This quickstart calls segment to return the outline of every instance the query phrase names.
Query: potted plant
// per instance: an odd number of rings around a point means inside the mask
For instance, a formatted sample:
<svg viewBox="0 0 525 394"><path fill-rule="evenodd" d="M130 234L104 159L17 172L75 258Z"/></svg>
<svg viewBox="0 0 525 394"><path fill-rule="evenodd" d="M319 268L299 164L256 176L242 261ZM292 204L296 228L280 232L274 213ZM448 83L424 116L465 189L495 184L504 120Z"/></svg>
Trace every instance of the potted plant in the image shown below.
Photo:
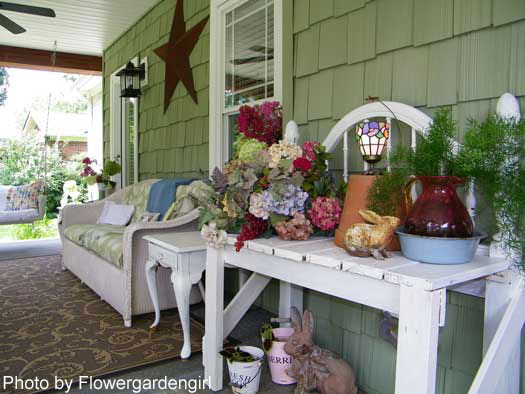
<svg viewBox="0 0 525 394"><path fill-rule="evenodd" d="M433 263L463 263L471 260L482 236L481 234L475 234L472 220L466 208L456 192L456 187L466 183L468 174L459 164L462 160L454 141L456 126L451 117L450 110L444 109L438 111L429 130L420 140L415 150L399 147L392 155L390 162L392 173L385 178L379 178L375 181L368 198L369 208L373 210L379 207L393 210L397 201L410 201L410 190L413 182L422 182L422 192L412 207L409 202L407 208L408 212L403 228L397 231L401 242L401 248L406 257L419 261ZM408 181L404 189L399 187L404 181ZM390 194L394 188L400 188L395 194Z"/></svg>
<svg viewBox="0 0 525 394"><path fill-rule="evenodd" d="M294 332L294 328L274 328L269 324L264 324L260 331L262 344L269 364L272 381L275 383L283 385L287 385L296 383L296 380L290 377L286 374L286 370L291 367L293 361L293 357L287 354L284 350L285 345Z"/></svg>
<svg viewBox="0 0 525 394"><path fill-rule="evenodd" d="M226 348L219 353L227 359L228 368L233 394L256 394L259 389L262 368L264 357L264 353L260 348L249 346L242 346L234 348Z"/></svg>
<svg viewBox="0 0 525 394"><path fill-rule="evenodd" d="M522 269L524 268L523 257L523 251L525 247L525 222L524 218L525 206L525 164L523 160L525 156L525 123L519 116L501 116L496 115L488 117L484 122L471 121L458 156L458 169L472 177L477 188L481 193L488 207L496 218L497 232L491 246L491 254L503 255L512 259Z"/></svg>
<svg viewBox="0 0 525 394"><path fill-rule="evenodd" d="M121 169L121 165L116 161L109 160L105 161L102 171L99 173L93 168L97 165L97 161L86 156L82 161L84 167L80 175L80 176L85 178L88 187L91 187L90 194L92 200L96 200L101 199L112 193L117 183L111 180L111 177L120 173Z"/></svg>

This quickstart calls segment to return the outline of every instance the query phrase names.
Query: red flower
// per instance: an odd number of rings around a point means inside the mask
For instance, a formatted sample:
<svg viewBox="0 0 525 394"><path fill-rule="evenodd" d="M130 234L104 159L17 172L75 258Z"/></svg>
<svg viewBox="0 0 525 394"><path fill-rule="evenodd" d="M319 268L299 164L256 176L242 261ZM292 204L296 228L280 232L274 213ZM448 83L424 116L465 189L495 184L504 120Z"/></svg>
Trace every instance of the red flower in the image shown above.
<svg viewBox="0 0 525 394"><path fill-rule="evenodd" d="M92 164L92 160L88 157L85 157L82 161L82 163L88 165Z"/></svg>
<svg viewBox="0 0 525 394"><path fill-rule="evenodd" d="M303 157L299 157L293 161L293 164L294 168L299 170L303 172L309 171L310 170L312 166L311 162L307 159Z"/></svg>

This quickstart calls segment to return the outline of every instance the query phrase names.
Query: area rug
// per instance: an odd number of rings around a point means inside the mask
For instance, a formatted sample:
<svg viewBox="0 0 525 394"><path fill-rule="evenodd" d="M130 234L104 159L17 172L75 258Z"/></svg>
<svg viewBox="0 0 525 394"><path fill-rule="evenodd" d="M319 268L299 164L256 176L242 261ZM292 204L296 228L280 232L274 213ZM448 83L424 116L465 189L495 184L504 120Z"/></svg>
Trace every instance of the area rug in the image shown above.
<svg viewBox="0 0 525 394"><path fill-rule="evenodd" d="M121 316L70 272L61 270L59 255L4 261L0 262L0 377L11 376L25 380L38 378L54 384L55 376L72 381L80 376L98 377L119 371L178 357L183 345L183 335L177 310L163 311L160 324L155 331L150 331L149 326L154 319L152 314L134 317L132 328L125 328ZM192 319L191 325L192 352L201 351L201 341L204 331L203 325ZM35 392L40 390L17 390L12 387L0 387L0 392L10 394Z"/></svg>

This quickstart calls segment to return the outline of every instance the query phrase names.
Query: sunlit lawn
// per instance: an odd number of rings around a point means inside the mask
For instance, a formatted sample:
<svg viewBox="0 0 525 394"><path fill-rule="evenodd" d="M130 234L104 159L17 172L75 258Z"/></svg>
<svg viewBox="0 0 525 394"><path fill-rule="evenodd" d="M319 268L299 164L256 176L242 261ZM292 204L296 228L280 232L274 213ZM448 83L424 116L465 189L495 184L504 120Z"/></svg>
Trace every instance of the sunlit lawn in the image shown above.
<svg viewBox="0 0 525 394"><path fill-rule="evenodd" d="M57 218L45 221L39 221L34 224L12 225L0 225L0 242L5 242L19 240L53 238L58 237Z"/></svg>

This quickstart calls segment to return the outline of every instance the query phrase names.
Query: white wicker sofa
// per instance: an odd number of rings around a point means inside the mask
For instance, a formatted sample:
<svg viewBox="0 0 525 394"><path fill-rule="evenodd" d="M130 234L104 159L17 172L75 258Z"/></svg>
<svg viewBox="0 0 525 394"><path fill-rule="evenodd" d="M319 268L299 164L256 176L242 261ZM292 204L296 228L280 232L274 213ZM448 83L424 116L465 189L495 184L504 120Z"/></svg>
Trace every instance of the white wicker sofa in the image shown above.
<svg viewBox="0 0 525 394"><path fill-rule="evenodd" d="M171 221L143 223L138 220L146 208L147 199L152 184L159 180L147 180L123 189L98 202L81 205L66 205L62 211L59 227L59 231L63 247L62 264L86 284L123 316L125 326L130 328L132 316L152 312L154 308L149 295L145 274L145 266L148 256L148 248L144 236L157 233L193 231L197 229L198 208ZM104 202L109 200L114 202L135 205L135 211L132 221L125 227L96 224L104 206ZM157 281L160 309L176 308L176 301L169 273L159 270ZM89 233L106 234L117 247L113 247L111 256L95 249L89 250L89 242L82 242L81 236ZM189 302L193 304L202 301L198 288L193 288ZM120 255L114 253L120 243L122 245Z"/></svg>

